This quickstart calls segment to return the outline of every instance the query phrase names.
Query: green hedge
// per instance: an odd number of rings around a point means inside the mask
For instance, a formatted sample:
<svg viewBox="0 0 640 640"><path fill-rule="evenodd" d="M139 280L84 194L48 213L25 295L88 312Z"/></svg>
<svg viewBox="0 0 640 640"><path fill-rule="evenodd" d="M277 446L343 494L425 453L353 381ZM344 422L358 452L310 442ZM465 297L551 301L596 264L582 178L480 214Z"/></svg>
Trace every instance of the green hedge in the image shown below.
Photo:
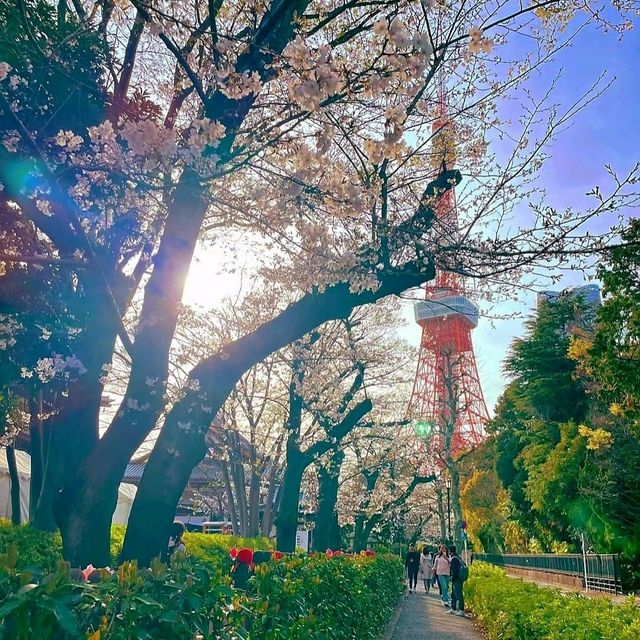
<svg viewBox="0 0 640 640"><path fill-rule="evenodd" d="M378 638L391 617L403 589L403 565L397 557L391 556L327 558L321 555L309 557L294 557L256 567L256 574L250 584L248 605L254 614L249 637L253 640L277 640L283 638L290 640L361 640Z"/></svg>
<svg viewBox="0 0 640 640"><path fill-rule="evenodd" d="M149 570L138 570L135 564L124 563L113 576L106 571L96 571L89 581L79 580L77 574L62 562L57 571L43 576L30 575L16 568L14 549L10 548L8 554L0 557L0 640L176 640L192 640L197 633L207 639L232 640L239 637L234 631L243 624L240 612L235 613L233 605L234 594L228 575L207 565L189 559L173 562L169 568L158 561Z"/></svg>
<svg viewBox="0 0 640 640"><path fill-rule="evenodd" d="M579 594L565 593L508 577L502 569L481 563L474 563L469 580L465 584L465 595L469 609L477 616L478 621L485 631L487 640L637 640L640 636L640 612L631 598L625 603L617 605L605 598L593 598Z"/></svg>
<svg viewBox="0 0 640 640"><path fill-rule="evenodd" d="M269 550L274 550L273 542L266 537L248 538L228 535L193 533L184 534L184 540L188 555L207 563L212 563L216 566L220 566L227 570L231 569L231 560L229 554L229 550L234 547L238 548L247 547L252 549Z"/></svg>
<svg viewBox="0 0 640 640"><path fill-rule="evenodd" d="M58 563L62 558L62 545L59 533L50 533L37 530L25 525L16 527L9 521L0 519L0 554L5 553L10 546L15 546L18 551L18 568L26 568L32 566L36 566L49 571L54 570Z"/></svg>
<svg viewBox="0 0 640 640"><path fill-rule="evenodd" d="M208 640L277 640L363 640L377 638L390 617L402 591L403 566L396 556L363 557L290 556L259 565L245 592L231 589L229 548L269 549L272 545L266 538L251 539L220 535L185 534L189 558L174 561L170 567L155 561L151 570L138 570L134 564L124 563L113 576L104 571L95 573L92 578L97 582L85 582L61 560L60 536L0 522L0 640L86 640L191 640L198 633ZM112 530L111 553L116 559L122 547L125 527L115 525Z"/></svg>
<svg viewBox="0 0 640 640"><path fill-rule="evenodd" d="M49 533L34 529L27 525L16 527L6 520L0 518L0 553L5 553L10 544L18 548L18 561L20 567L36 566L51 571L55 569L62 556L62 543L59 533ZM268 550L273 549L273 543L267 538L246 538L227 535L214 534L186 533L184 538L188 554L215 567L220 566L227 571L231 565L229 550L234 546L238 548L245 547ZM113 525L111 531L111 562L115 567L123 544L126 527L122 525Z"/></svg>
<svg viewBox="0 0 640 640"><path fill-rule="evenodd" d="M86 583L80 574L61 561L56 571L47 573L26 571L18 567L16 547L9 547L6 554L0 556L0 640L190 640L199 634L206 640L362 640L377 638L389 619L402 591L402 563L395 557L290 557L259 565L247 591L236 591L231 586L229 574L210 560L204 563L194 558L176 558L169 567L155 560L151 568L138 570L134 563L125 563L112 575L104 570L94 572Z"/></svg>

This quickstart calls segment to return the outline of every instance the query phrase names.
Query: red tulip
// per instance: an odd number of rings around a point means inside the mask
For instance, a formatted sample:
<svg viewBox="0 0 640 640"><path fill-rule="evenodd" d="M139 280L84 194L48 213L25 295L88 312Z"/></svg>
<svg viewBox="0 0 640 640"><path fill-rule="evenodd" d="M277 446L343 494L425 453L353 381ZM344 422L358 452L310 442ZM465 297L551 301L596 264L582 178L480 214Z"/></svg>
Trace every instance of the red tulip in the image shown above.
<svg viewBox="0 0 640 640"><path fill-rule="evenodd" d="M272 559L275 560L281 560L284 556L283 552L278 551L274 551L272 554Z"/></svg>
<svg viewBox="0 0 640 640"><path fill-rule="evenodd" d="M331 549L327 549L325 553L326 556L329 557L333 557L334 553Z"/></svg>
<svg viewBox="0 0 640 640"><path fill-rule="evenodd" d="M336 550L333 555L336 557L341 557L343 554L344 553L340 550Z"/></svg>
<svg viewBox="0 0 640 640"><path fill-rule="evenodd" d="M229 550L230 556L231 558L235 560L238 554L238 550L234 547L233 547Z"/></svg>
<svg viewBox="0 0 640 640"><path fill-rule="evenodd" d="M366 556L371 557L373 557L375 555L373 551L371 550L366 550Z"/></svg>

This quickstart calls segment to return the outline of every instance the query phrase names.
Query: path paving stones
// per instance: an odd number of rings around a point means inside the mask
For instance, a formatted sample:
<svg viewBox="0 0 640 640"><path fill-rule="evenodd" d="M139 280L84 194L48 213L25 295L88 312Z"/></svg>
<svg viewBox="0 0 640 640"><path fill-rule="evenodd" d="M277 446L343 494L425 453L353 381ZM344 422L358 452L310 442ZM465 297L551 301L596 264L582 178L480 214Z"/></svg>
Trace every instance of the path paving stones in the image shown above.
<svg viewBox="0 0 640 640"><path fill-rule="evenodd" d="M475 628L471 620L447 613L440 600L437 589L428 594L423 591L407 595L401 606L400 615L390 635L390 640L481 640L481 635Z"/></svg>

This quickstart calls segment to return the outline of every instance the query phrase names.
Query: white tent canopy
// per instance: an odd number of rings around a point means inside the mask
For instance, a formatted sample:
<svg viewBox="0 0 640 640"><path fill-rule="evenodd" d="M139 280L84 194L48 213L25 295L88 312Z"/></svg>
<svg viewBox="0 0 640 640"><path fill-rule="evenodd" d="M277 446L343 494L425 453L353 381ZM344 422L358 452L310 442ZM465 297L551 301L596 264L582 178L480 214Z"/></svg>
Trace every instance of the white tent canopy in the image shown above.
<svg viewBox="0 0 640 640"><path fill-rule="evenodd" d="M28 523L29 515L29 505L31 470L30 457L28 453L19 450L15 450L16 461L20 483L21 522ZM5 447L1 447L0 452L0 518L10 519L12 514L10 491L11 485ZM114 524L126 524L138 488L131 484L121 483L119 487L118 499L112 522Z"/></svg>

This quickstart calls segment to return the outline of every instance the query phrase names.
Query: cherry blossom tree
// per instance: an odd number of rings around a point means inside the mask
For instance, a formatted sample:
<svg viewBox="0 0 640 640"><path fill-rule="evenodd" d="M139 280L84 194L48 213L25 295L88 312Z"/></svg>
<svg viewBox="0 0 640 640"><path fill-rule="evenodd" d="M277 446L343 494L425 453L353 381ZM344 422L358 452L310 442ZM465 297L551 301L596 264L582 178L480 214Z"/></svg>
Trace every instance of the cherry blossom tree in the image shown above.
<svg viewBox="0 0 640 640"><path fill-rule="evenodd" d="M395 422L378 423L371 432L354 438L351 444L351 456L343 471L339 495L340 522L352 525L354 534L353 549L359 551L366 548L372 533L411 511L416 516L419 512L429 516L430 502L422 489L435 481L436 477L426 465L423 453L418 449L408 419ZM411 500L417 496L417 502Z"/></svg>
<svg viewBox="0 0 640 640"><path fill-rule="evenodd" d="M272 353L306 335L325 322L349 317L354 308L416 287L432 278L437 265L499 285L525 277L537 264L594 254L609 238L587 235L583 226L596 215L633 204L635 172L614 180L611 193L594 192L595 205L586 212L555 212L532 183L544 157L544 146L600 92L595 88L565 110L551 106L545 95L523 105L521 125L510 127L497 114L495 102L521 91L529 76L555 57L572 37L570 21L599 20L622 31L627 22L584 3L548 0L525 7L507 2L446 5L438 2L300 0L187 2L61 2L0 2L2 28L16 36L0 62L1 202L50 244L50 255L2 254L3 265L55 261L65 265L69 295L84 310L78 339L55 373L72 375L54 416L56 460L44 478L35 523L61 526L65 555L75 564L108 562L109 526L122 473L133 454L162 419L162 427L139 490L127 534L124 554L145 559L163 549L166 530L191 470L204 454L209 425L243 374ZM268 279L300 295L287 306L274 306L249 333L233 340L192 368L182 399L168 404L165 391L185 278L199 239L228 243L240 237L252 248L257 270ZM105 432L100 434L98 418L104 376L117 348L125 350L130 364L124 401ZM454 230L436 213L436 201L463 178L458 193L459 224ZM497 53L512 33L529 35L534 45L510 62ZM505 160L485 152L490 131L506 131L515 148ZM510 209L522 197L534 203L525 224L510 225ZM436 134L455 128L456 150L437 142L454 138ZM450 107L444 120L440 95L445 88ZM616 5L621 14L632 10L631 2Z"/></svg>

